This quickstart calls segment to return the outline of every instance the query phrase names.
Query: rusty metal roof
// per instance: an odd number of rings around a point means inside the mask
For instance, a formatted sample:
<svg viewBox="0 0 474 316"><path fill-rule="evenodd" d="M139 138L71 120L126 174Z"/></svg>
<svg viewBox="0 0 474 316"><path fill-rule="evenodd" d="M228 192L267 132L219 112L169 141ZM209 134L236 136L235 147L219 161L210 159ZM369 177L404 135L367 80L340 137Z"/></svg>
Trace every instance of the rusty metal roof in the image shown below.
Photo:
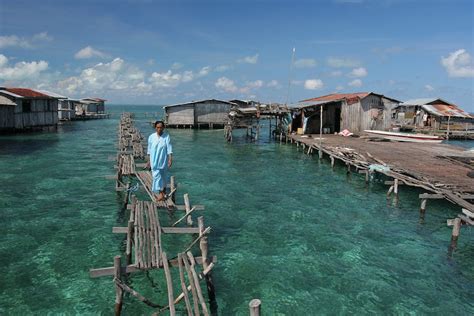
<svg viewBox="0 0 474 316"><path fill-rule="evenodd" d="M23 97L30 98L39 98L43 99L46 98L48 99L53 97L47 95L37 91L31 89L23 88L5 88L6 91L10 92Z"/></svg>
<svg viewBox="0 0 474 316"><path fill-rule="evenodd" d="M349 93L331 94L319 97L303 100L299 102L323 101L327 101L325 102L332 101L339 101L345 99L350 99L357 98L361 99L366 97L366 96L370 94L369 92L360 92L356 93Z"/></svg>
<svg viewBox="0 0 474 316"><path fill-rule="evenodd" d="M414 99L403 102L400 106L420 106L427 112L436 116L448 117L474 118L474 117L467 112L463 110L456 105L444 100L440 98L423 98L421 99Z"/></svg>

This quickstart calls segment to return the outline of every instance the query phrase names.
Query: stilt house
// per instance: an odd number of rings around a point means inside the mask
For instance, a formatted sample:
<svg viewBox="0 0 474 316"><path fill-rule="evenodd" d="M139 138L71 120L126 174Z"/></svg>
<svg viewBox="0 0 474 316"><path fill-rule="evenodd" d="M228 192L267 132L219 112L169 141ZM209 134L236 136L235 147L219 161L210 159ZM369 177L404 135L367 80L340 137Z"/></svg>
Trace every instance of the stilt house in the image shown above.
<svg viewBox="0 0 474 316"><path fill-rule="evenodd" d="M362 92L358 93L350 93L332 94L301 101L292 109L292 131L297 131L300 127L304 133L319 133L320 129L320 125L321 109L323 113L322 121L323 133L332 133L347 129L351 132L356 133L360 133L367 129L373 129L382 130L390 128L391 124L391 113L393 108L401 101L371 92Z"/></svg>
<svg viewBox="0 0 474 316"><path fill-rule="evenodd" d="M0 87L0 96L8 99L16 105L2 106L2 116L1 123L2 129L10 131L41 130L52 130L56 129L58 121L58 99L35 90L23 88L8 88Z"/></svg>
<svg viewBox="0 0 474 316"><path fill-rule="evenodd" d="M236 104L228 101L211 99L207 100L195 101L164 106L165 114L165 120L168 127L197 127L222 128L226 124L231 107L236 106Z"/></svg>
<svg viewBox="0 0 474 316"><path fill-rule="evenodd" d="M448 130L448 125L450 130L469 130L474 129L474 116L463 110L456 105L452 103L439 98L423 98L419 99L414 99L406 101L398 105L394 110L393 117L394 123L404 129L426 130L429 131Z"/></svg>

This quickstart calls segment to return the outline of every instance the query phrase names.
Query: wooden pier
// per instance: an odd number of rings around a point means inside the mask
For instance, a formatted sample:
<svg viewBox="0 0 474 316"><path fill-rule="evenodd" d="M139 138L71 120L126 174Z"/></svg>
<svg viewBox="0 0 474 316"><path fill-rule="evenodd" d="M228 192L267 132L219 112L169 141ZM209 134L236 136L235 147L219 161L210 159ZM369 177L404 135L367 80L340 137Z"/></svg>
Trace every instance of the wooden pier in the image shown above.
<svg viewBox="0 0 474 316"><path fill-rule="evenodd" d="M122 255L117 255L113 260L113 266L90 270L90 277L113 276L116 294L115 301L115 315L121 314L123 300L125 292L151 307L156 316L167 310L171 316L177 314L176 305L184 300L185 304L181 309L186 315L205 315L214 314L217 308L211 272L216 262L216 257L209 255L208 236L212 227L205 227L203 215L193 220L194 211L205 210L202 205L191 205L188 194L184 194L184 205L176 205L176 184L173 176L168 187L169 191L164 201L158 201L155 193L151 191L151 172L143 170L145 156L144 152L143 137L133 125L132 116L129 112L122 114L119 128L118 151L115 159L117 172L115 176L109 177L116 180L115 189L119 194L123 194L123 212L130 211L127 226L123 227L113 227L112 232L126 235L125 266L122 262ZM160 304L153 302L161 298L146 298L127 284L125 276L131 273L147 271L153 269L163 270L167 291L167 304ZM167 249L162 240L163 234L187 234L192 237L188 244L181 249ZM136 196L141 185L150 200L139 200ZM179 268L179 280L172 280L171 268ZM201 285L201 281L205 281L208 295L206 301ZM171 222L168 226L163 226L162 222L163 216L165 221ZM178 220L173 220L172 216L182 213ZM180 285L180 290L176 291L176 284Z"/></svg>
<svg viewBox="0 0 474 316"><path fill-rule="evenodd" d="M444 144L438 144L408 143L373 141L369 138L357 137L346 137L328 134L314 135L286 135L286 142L294 143L309 155L316 151L321 160L324 156L330 158L332 168L337 160L343 163L348 173L355 172L365 174L366 183L376 173L384 175L392 180L384 182L389 186L387 193L388 198L393 197L397 202L401 186L410 186L419 188L427 192L419 195L420 201L420 219L423 221L428 199L444 199L459 207L460 213L456 219L447 219L447 225L453 227L451 251L455 248L461 225L474 226L474 178L470 177L474 167L474 154L467 153L460 148Z"/></svg>

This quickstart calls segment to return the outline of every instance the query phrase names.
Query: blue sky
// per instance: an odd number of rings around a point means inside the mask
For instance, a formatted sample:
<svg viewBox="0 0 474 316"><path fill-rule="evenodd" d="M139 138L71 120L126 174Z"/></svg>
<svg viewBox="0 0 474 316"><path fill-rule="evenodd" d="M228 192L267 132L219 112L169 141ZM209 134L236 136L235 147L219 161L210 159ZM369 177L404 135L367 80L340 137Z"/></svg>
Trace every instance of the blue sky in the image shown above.
<svg viewBox="0 0 474 316"><path fill-rule="evenodd" d="M90 96L104 97L114 103L143 104L166 104L208 98L232 99L237 98L286 103L337 92L373 91L400 100L425 97L442 97L474 113L474 1L440 0L377 0L273 1L165 1L143 0L47 1L0 0L0 85L38 88L52 91L74 98ZM292 64L292 49L296 51Z"/></svg>

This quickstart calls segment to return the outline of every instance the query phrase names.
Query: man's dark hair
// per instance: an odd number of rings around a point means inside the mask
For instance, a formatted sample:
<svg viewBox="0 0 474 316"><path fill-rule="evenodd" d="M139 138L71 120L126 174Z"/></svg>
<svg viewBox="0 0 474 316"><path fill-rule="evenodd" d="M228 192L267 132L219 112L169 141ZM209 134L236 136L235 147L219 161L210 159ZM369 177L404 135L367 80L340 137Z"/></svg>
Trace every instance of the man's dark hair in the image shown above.
<svg viewBox="0 0 474 316"><path fill-rule="evenodd" d="M161 123L163 126L164 128L165 126L165 125L163 121L159 120L157 121L155 121L154 125L155 129L157 125Z"/></svg>

